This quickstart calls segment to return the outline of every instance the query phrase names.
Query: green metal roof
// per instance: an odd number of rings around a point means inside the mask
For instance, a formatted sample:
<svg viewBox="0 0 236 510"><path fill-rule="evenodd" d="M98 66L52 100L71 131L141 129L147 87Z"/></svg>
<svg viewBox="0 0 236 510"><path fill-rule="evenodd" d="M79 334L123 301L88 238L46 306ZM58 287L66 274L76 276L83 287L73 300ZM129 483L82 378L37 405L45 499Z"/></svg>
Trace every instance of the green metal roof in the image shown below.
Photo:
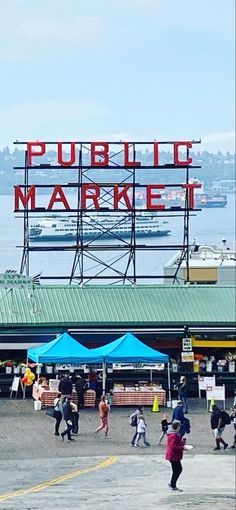
<svg viewBox="0 0 236 510"><path fill-rule="evenodd" d="M139 285L137 286L83 286L44 286L37 288L32 292L28 289L14 289L10 293L8 289L0 289L0 328L13 327L50 327L54 326L69 327L79 327L94 326L98 327L125 326L131 327L136 326L162 327L188 325L235 326L235 286L193 286Z"/></svg>

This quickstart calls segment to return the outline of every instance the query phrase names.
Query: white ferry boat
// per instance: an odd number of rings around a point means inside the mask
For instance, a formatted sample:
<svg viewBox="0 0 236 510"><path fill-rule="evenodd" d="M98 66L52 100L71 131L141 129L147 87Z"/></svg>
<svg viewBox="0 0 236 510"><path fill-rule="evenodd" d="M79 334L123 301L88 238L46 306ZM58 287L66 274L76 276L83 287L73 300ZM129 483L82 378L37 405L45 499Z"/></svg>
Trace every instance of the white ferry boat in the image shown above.
<svg viewBox="0 0 236 510"><path fill-rule="evenodd" d="M67 242L76 240L77 234L77 219L73 218L43 218L36 223L31 225L29 235L30 241L50 242L63 241ZM114 235L121 238L131 237L132 225L131 220L124 217L112 216L91 216L86 217L83 221L83 239L102 239L107 238L114 239ZM153 237L166 236L170 234L170 230L166 227L167 221L160 222L154 215L150 217L140 214L135 220L135 229L136 237Z"/></svg>
<svg viewBox="0 0 236 510"><path fill-rule="evenodd" d="M222 246L210 245L199 245L194 242L189 253L189 280L191 284L205 284L228 285L235 285L236 277L236 256L235 245L232 250L227 244L226 240L222 240ZM185 284L187 280L187 271L186 260L181 261L181 253L179 251L164 265L164 283L171 283L171 277L173 277L173 283L178 284ZM175 280L174 278L174 277L178 269L177 277Z"/></svg>

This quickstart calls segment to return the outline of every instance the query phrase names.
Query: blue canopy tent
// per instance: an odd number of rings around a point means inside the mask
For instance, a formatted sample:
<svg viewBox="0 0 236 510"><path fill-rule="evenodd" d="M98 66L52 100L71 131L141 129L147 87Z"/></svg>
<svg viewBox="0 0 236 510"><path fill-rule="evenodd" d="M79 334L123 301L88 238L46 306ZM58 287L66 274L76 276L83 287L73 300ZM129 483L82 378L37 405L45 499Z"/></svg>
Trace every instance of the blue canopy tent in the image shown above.
<svg viewBox="0 0 236 510"><path fill-rule="evenodd" d="M28 358L37 363L88 363L101 363L102 359L101 355L92 353L92 351L83 346L67 333L64 333L52 341L39 347L35 347L28 349L27 354Z"/></svg>
<svg viewBox="0 0 236 510"><path fill-rule="evenodd" d="M123 362L148 363L155 362L168 364L168 383L169 401L171 400L170 385L169 356L149 347L142 342L131 333L127 333L118 339L108 344L96 349L92 349L90 352L103 358L103 393L105 393L106 364L107 363Z"/></svg>

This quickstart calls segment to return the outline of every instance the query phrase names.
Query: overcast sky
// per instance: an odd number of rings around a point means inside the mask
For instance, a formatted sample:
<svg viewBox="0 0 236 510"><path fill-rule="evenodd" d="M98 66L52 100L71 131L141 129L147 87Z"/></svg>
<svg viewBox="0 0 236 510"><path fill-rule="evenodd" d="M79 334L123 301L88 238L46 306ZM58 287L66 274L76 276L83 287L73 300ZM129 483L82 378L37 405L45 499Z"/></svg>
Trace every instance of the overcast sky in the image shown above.
<svg viewBox="0 0 236 510"><path fill-rule="evenodd" d="M87 139L102 140L110 139L135 140L186 139L203 138L202 150L234 150L234 0L70 0L66 2L61 0L0 0L0 64L1 68L0 91L0 103L1 147L8 145L14 140L83 140Z"/></svg>

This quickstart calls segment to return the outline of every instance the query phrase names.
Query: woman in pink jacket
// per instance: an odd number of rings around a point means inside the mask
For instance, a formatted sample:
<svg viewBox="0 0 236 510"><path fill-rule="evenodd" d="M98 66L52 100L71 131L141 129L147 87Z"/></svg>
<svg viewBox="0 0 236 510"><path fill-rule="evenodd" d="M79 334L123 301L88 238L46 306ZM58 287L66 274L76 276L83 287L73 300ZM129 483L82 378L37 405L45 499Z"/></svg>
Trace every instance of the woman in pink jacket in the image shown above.
<svg viewBox="0 0 236 510"><path fill-rule="evenodd" d="M168 434L167 438L167 442L166 459L171 462L172 472L172 477L169 486L172 491L177 491L182 492L182 490L176 487L176 483L182 471L182 466L181 461L183 456L184 444L182 439L179 434L179 431L181 426L181 422L176 420L172 422L172 431Z"/></svg>

